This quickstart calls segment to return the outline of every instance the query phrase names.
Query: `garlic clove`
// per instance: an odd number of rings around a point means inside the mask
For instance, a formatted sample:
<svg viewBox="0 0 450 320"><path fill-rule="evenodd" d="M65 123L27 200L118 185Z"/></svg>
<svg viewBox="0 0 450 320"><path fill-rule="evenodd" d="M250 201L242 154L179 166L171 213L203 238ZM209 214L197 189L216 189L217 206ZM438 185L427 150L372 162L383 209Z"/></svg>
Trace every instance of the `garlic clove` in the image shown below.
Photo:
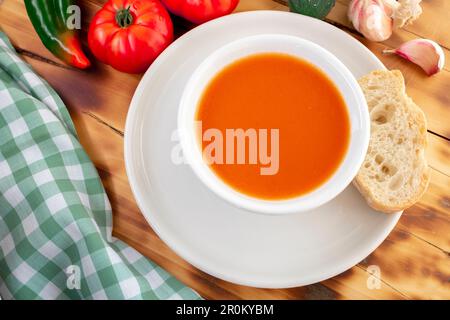
<svg viewBox="0 0 450 320"><path fill-rule="evenodd" d="M351 21L356 30L359 30L360 24L360 19L363 15L363 10L362 12L363 7L365 4L365 0L352 0L350 4L349 3L348 16L349 20Z"/></svg>
<svg viewBox="0 0 450 320"><path fill-rule="evenodd" d="M445 57L444 53L442 49L438 44L431 40L425 39L416 39L407 42L403 44L398 48L393 50L384 50L383 53L394 53L418 65L430 76L440 71L444 67L445 61Z"/></svg>
<svg viewBox="0 0 450 320"><path fill-rule="evenodd" d="M348 16L356 30L363 34L368 39L374 41L383 41L389 38L392 34L393 20L391 17L392 13L391 7L384 4L384 0L352 0L349 6Z"/></svg>
<svg viewBox="0 0 450 320"><path fill-rule="evenodd" d="M366 14L366 18L364 22L361 26L362 33L369 39L375 41L383 41L387 39L391 36L392 32L392 27L393 21L388 12L386 7L380 2L377 4L370 4L367 8Z"/></svg>

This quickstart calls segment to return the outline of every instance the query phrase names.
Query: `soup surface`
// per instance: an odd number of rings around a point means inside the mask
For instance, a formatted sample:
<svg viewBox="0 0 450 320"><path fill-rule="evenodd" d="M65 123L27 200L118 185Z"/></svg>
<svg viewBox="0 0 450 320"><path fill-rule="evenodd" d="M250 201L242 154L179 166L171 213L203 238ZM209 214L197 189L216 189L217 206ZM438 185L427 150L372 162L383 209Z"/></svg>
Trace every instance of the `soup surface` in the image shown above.
<svg viewBox="0 0 450 320"><path fill-rule="evenodd" d="M209 164L214 173L235 190L253 197L269 200L280 200L295 197L312 191L328 180L338 168L345 155L349 142L350 125L346 105L338 89L322 71L308 62L289 55L274 53L265 53L248 56L230 64L217 74L207 86L200 100L195 120L201 121L201 144L205 155L206 150L216 161ZM231 156L225 144L230 143L226 129L256 130L256 135L245 135L245 163L239 162L237 152ZM256 145L258 149L256 163L250 154ZM273 168L269 174L262 174L262 168ZM267 141L267 152L260 146L263 141ZM263 128L267 131L266 140L261 133ZM206 134L212 128L217 135ZM218 150L219 143L223 143L223 150ZM238 145L236 134L232 140ZM278 138L271 133L278 131ZM217 131L224 135L219 139ZM267 156L273 156L269 164ZM251 139L257 139L258 143L251 142ZM216 143L214 147L210 146L212 142ZM274 141L278 141L277 149Z"/></svg>

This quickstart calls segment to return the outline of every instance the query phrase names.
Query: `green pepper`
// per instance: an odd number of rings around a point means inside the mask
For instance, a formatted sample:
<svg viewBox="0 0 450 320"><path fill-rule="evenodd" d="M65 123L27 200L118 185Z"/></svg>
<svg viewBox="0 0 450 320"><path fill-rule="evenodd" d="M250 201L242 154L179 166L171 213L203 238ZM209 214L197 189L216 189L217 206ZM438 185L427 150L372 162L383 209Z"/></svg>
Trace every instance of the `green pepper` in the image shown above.
<svg viewBox="0 0 450 320"><path fill-rule="evenodd" d="M83 52L81 47L81 43L78 37L77 31L68 27L67 22L70 17L68 10L70 6L74 5L74 1L70 0L24 0L28 15L36 31L45 47L57 57L63 61L75 67L82 69L86 68L90 66L90 62Z"/></svg>
<svg viewBox="0 0 450 320"><path fill-rule="evenodd" d="M288 3L291 11L297 13L313 17L320 19L324 19L334 6L335 4L335 0L289 0Z"/></svg>

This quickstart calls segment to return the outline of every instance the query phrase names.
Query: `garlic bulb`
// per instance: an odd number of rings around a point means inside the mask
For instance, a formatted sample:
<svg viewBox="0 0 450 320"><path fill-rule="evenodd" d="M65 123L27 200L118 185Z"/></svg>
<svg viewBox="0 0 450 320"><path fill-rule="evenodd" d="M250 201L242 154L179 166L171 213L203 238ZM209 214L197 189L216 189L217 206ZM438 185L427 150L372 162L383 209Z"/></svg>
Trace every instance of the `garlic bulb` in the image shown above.
<svg viewBox="0 0 450 320"><path fill-rule="evenodd" d="M414 21L422 13L422 9L420 5L421 0L352 0L349 6L348 13L349 18L356 30L363 34L367 39L374 41L384 41L390 37L393 29L402 27Z"/></svg>
<svg viewBox="0 0 450 320"><path fill-rule="evenodd" d="M394 53L418 65L430 76L440 71L444 67L445 61L445 57L444 53L442 49L438 44L431 40L425 39L416 39L407 42L403 44L398 48L393 50L384 50L383 53Z"/></svg>
<svg viewBox="0 0 450 320"><path fill-rule="evenodd" d="M392 11L389 6L385 6L383 0L352 0L349 7L348 16L356 30L363 34L368 39L374 41L383 41L387 39L391 36L392 32L393 21L391 17Z"/></svg>

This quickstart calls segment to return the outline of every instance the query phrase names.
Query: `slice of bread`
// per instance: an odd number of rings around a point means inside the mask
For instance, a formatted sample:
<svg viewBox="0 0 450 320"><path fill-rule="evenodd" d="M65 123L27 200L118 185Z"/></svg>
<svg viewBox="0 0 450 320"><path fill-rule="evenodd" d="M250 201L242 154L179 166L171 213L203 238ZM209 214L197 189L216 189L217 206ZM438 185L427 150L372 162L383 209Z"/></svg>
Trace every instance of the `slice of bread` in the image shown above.
<svg viewBox="0 0 450 320"><path fill-rule="evenodd" d="M429 183L430 175L425 155L425 150L427 143L427 128L425 115L419 107L406 95L404 81L401 71L396 70L392 71L380 70L371 73L360 79L359 83L367 100L371 121L371 134L368 152L363 164L354 180L354 184L365 198L370 206L376 210L388 213L401 211L413 205L424 193Z"/></svg>

